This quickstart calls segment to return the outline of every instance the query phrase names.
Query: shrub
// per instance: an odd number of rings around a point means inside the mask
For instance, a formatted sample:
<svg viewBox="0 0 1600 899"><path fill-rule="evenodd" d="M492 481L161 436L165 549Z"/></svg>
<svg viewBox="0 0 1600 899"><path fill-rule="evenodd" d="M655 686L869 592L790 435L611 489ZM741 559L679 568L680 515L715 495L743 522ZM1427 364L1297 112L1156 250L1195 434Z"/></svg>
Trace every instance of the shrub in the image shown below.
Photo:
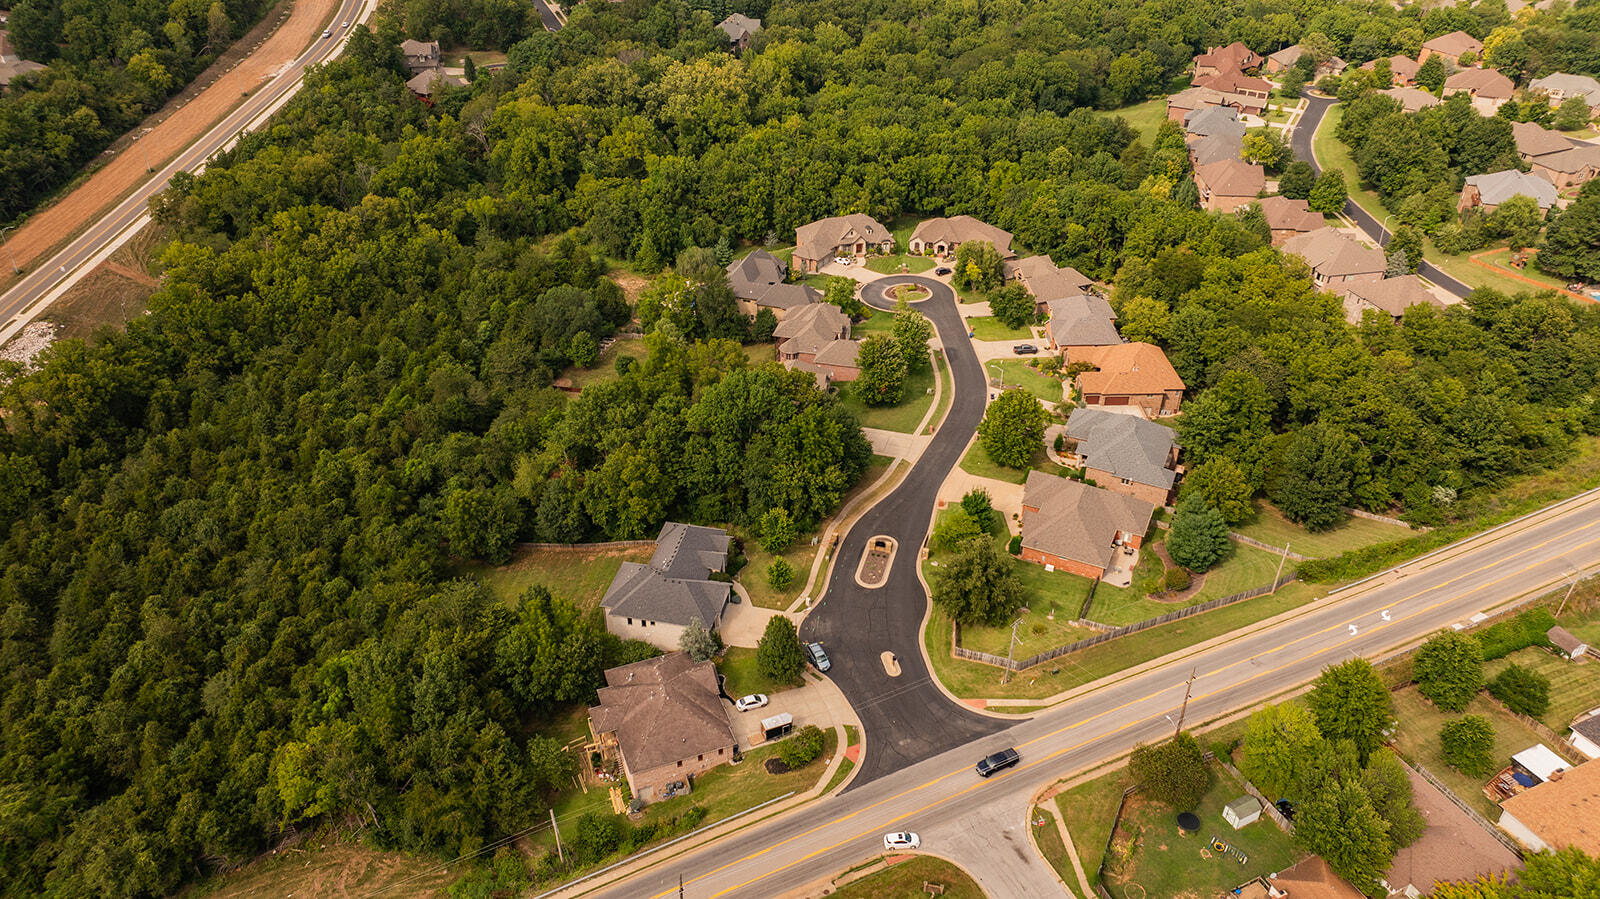
<svg viewBox="0 0 1600 899"><path fill-rule="evenodd" d="M1179 505L1167 541L1167 550L1175 562L1193 571L1205 572L1230 555L1232 548L1228 526L1222 514L1198 497L1186 497Z"/></svg>
<svg viewBox="0 0 1600 899"><path fill-rule="evenodd" d="M779 745L778 757L789 769L794 770L804 767L816 758L821 752L825 744L825 734L816 725L807 725Z"/></svg>
<svg viewBox="0 0 1600 899"><path fill-rule="evenodd" d="M1187 589L1192 583L1191 575L1187 570L1181 567L1166 568L1163 578L1163 587L1166 591L1175 592Z"/></svg>
<svg viewBox="0 0 1600 899"><path fill-rule="evenodd" d="M980 530L985 533L989 532L997 522L998 515L994 509L988 491L981 487L977 487L967 492L962 498L960 504L962 509L968 513L977 524Z"/></svg>
<svg viewBox="0 0 1600 899"><path fill-rule="evenodd" d="M1493 772L1495 763L1493 754L1495 735L1492 725L1486 717L1479 715L1467 715L1445 724L1439 733L1442 755L1446 762L1463 773L1475 777L1484 777Z"/></svg>
<svg viewBox="0 0 1600 899"><path fill-rule="evenodd" d="M621 827L615 816L591 812L580 816L574 829L574 844L578 854L589 863L605 858L618 848L622 841Z"/></svg>
<svg viewBox="0 0 1600 899"><path fill-rule="evenodd" d="M1548 711L1550 682L1545 676L1534 670L1512 663L1487 683L1489 692L1513 711L1531 718L1540 718Z"/></svg>
<svg viewBox="0 0 1600 899"><path fill-rule="evenodd" d="M953 551L967 541L984 536L984 527L963 507L958 507L951 510L935 528L931 543L935 550L941 552Z"/></svg>
<svg viewBox="0 0 1600 899"><path fill-rule="evenodd" d="M1011 555L1020 556L1022 549L1022 536L1019 534L1011 537L1008 546L1008 550Z"/></svg>
<svg viewBox="0 0 1600 899"><path fill-rule="evenodd" d="M1413 669L1419 692L1441 709L1454 712L1462 712L1483 684L1481 649L1478 640L1471 636L1454 631L1445 631L1428 640L1416 653Z"/></svg>
<svg viewBox="0 0 1600 899"><path fill-rule="evenodd" d="M1554 615L1546 608L1525 610L1509 620L1500 622L1475 634L1482 648L1482 657L1486 662L1498 659L1524 648L1548 645L1547 631L1555 625Z"/></svg>
<svg viewBox="0 0 1600 899"><path fill-rule="evenodd" d="M780 558L774 560L767 568L767 579L772 589L779 590L787 589L794 581L794 571L792 567L786 560Z"/></svg>

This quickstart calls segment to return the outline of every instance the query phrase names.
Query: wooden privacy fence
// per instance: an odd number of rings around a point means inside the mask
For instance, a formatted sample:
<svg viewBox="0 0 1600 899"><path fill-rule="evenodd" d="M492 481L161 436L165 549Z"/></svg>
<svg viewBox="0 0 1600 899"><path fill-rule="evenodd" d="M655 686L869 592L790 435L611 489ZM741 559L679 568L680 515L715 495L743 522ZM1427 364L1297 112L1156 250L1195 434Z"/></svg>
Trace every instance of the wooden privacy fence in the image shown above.
<svg viewBox="0 0 1600 899"><path fill-rule="evenodd" d="M1291 573L1274 583L1173 611L1160 616L1116 628L1021 659L1013 659L960 647L960 625L954 626L952 640L952 655L958 658L1009 669L1014 672L1037 666L1065 655L1140 631L1196 615L1238 602L1275 592L1280 587L1296 580L1297 574Z"/></svg>

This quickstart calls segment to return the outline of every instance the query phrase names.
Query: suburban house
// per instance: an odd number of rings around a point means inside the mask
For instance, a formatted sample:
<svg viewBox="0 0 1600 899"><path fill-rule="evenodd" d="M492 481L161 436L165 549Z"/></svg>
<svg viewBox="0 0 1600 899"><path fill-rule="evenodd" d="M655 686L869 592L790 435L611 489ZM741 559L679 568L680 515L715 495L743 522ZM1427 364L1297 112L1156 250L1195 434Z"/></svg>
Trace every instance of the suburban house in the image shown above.
<svg viewBox="0 0 1600 899"><path fill-rule="evenodd" d="M1130 572L1136 562L1136 553L1150 524L1155 506L1147 501L1034 470L1028 473L1022 503L1021 559L1090 578L1103 578L1112 570Z"/></svg>
<svg viewBox="0 0 1600 899"><path fill-rule="evenodd" d="M590 729L603 757L619 764L634 797L645 804L688 789L690 778L734 759L735 741L720 694L715 667L711 662L694 662L686 653L675 652L604 671L606 685L597 691L599 705L589 709ZM679 782L685 786L669 792L668 786Z"/></svg>
<svg viewBox="0 0 1600 899"><path fill-rule="evenodd" d="M779 361L787 368L806 371L816 376L820 387L826 388L831 382L856 380L860 373L857 363L858 343L850 339L851 321L838 307L828 303L814 303L791 310L774 331Z"/></svg>
<svg viewBox="0 0 1600 899"><path fill-rule="evenodd" d="M1073 410L1066 427L1064 457L1085 470L1085 476L1106 489L1134 497L1157 506L1170 505L1176 499L1176 481L1182 469L1176 464L1180 449L1172 429L1139 417L1084 407Z"/></svg>
<svg viewBox="0 0 1600 899"><path fill-rule="evenodd" d="M1243 135L1222 133L1202 137L1188 141L1189 154L1192 168L1224 162L1241 161L1243 147Z"/></svg>
<svg viewBox="0 0 1600 899"><path fill-rule="evenodd" d="M667 522L658 536L656 549L648 563L623 562L601 601L608 631L626 639L641 639L669 652L677 648L684 629L695 619L708 629L716 630L732 591L730 583L710 579L712 574L724 572L731 537L722 529Z"/></svg>
<svg viewBox="0 0 1600 899"><path fill-rule="evenodd" d="M1547 632L1547 638L1554 647L1566 658L1570 660L1580 660L1587 654L1589 647L1586 642L1561 626L1553 626Z"/></svg>
<svg viewBox="0 0 1600 899"><path fill-rule="evenodd" d="M1297 44L1282 49L1267 56L1262 69L1270 75L1286 71L1294 66L1304 54L1304 49ZM1317 65L1313 73L1313 81L1330 75L1335 76L1342 74L1347 66L1345 61L1335 56L1327 59Z"/></svg>
<svg viewBox="0 0 1600 899"><path fill-rule="evenodd" d="M1414 113L1424 109L1440 105L1442 101L1431 92L1410 86L1398 86L1377 91L1396 100L1402 105L1404 111L1408 113Z"/></svg>
<svg viewBox="0 0 1600 899"><path fill-rule="evenodd" d="M859 213L827 218L801 226L796 230L796 247L792 256L792 264L801 271L814 274L835 257L861 257L873 250L884 253L894 252L894 239L891 231L869 216Z"/></svg>
<svg viewBox="0 0 1600 899"><path fill-rule="evenodd" d="M1530 90L1544 92L1552 106L1558 106L1567 99L1574 96L1581 96L1586 99L1592 116L1600 114L1600 80L1588 76L1559 73L1553 73L1542 78L1533 79L1530 84Z"/></svg>
<svg viewBox="0 0 1600 899"><path fill-rule="evenodd" d="M734 49L742 51L748 47L754 35L762 30L762 21L757 18L748 17L741 13L733 13L715 26L725 33Z"/></svg>
<svg viewBox="0 0 1600 899"><path fill-rule="evenodd" d="M1410 274L1398 277L1379 279L1364 279L1345 282L1339 285L1338 291L1343 298L1347 318L1353 323L1359 322L1365 309L1381 310L1396 320L1400 319L1407 308L1417 305L1430 305L1442 309L1445 304L1426 287L1417 275Z"/></svg>
<svg viewBox="0 0 1600 899"><path fill-rule="evenodd" d="M1174 121L1182 122L1186 115L1194 110L1217 106L1232 108L1242 113L1259 115L1265 110L1266 100L1241 94L1226 93L1207 87L1192 87L1167 98L1167 117Z"/></svg>
<svg viewBox="0 0 1600 899"><path fill-rule="evenodd" d="M1552 774L1551 778L1502 801L1498 826L1534 852L1555 851L1573 846L1592 856L1600 854L1600 763L1592 761Z"/></svg>
<svg viewBox="0 0 1600 899"><path fill-rule="evenodd" d="M1263 63L1262 57L1251 50L1238 40L1223 47L1216 47L1194 57L1195 70L1193 76L1195 80L1225 72L1241 72L1258 67Z"/></svg>
<svg viewBox="0 0 1600 899"><path fill-rule="evenodd" d="M1390 896L1419 897L1431 894L1438 882L1466 882L1513 871L1521 866L1518 856L1458 805L1455 800L1430 783L1408 764L1405 769L1412 788L1413 803L1427 824L1420 838L1398 851L1381 881Z"/></svg>
<svg viewBox="0 0 1600 899"><path fill-rule="evenodd" d="M953 256L960 244L973 241L991 243L1002 259L1013 258L1015 254L1011 248L1012 234L968 215L960 215L925 220L917 226L909 240L910 252L914 254L929 254L937 256Z"/></svg>
<svg viewBox="0 0 1600 899"><path fill-rule="evenodd" d="M1187 140L1191 140L1214 136L1234 136L1242 139L1247 127L1239 120L1237 111L1229 107L1219 106L1210 106L1188 112L1182 120Z"/></svg>
<svg viewBox="0 0 1600 899"><path fill-rule="evenodd" d="M1389 58L1390 70L1394 87L1405 87L1414 86L1415 75L1420 67L1420 63L1406 56L1396 55ZM1373 60L1361 65L1361 69L1375 72L1377 60Z"/></svg>
<svg viewBox="0 0 1600 899"><path fill-rule="evenodd" d="M1323 214L1311 211L1305 199L1290 199L1276 194L1258 200L1271 235L1272 246L1281 246L1289 239L1298 235L1310 233L1325 227Z"/></svg>
<svg viewBox="0 0 1600 899"><path fill-rule="evenodd" d="M763 250L759 249L727 266L728 279L740 313L753 319L762 308L770 309L780 323L792 309L821 302L823 293L807 285L786 283L787 267L781 260Z"/></svg>
<svg viewBox="0 0 1600 899"><path fill-rule="evenodd" d="M1208 211L1233 212L1255 201L1265 188L1265 172L1261 166L1234 159L1198 165L1194 171L1195 183L1199 190L1202 208Z"/></svg>
<svg viewBox="0 0 1600 899"><path fill-rule="evenodd" d="M400 46L408 68L413 74L440 67L442 63L440 47L437 41L423 42L409 39L402 42Z"/></svg>
<svg viewBox="0 0 1600 899"><path fill-rule="evenodd" d="M1455 94L1464 93L1471 97L1473 107L1483 116L1493 116L1504 103L1512 99L1516 87L1511 79L1492 69L1468 68L1449 76L1444 85L1443 96L1447 98Z"/></svg>
<svg viewBox="0 0 1600 899"><path fill-rule="evenodd" d="M1274 892L1269 895L1291 899L1365 899L1364 894L1335 873L1321 857L1310 856L1290 867L1269 877L1269 882Z"/></svg>
<svg viewBox="0 0 1600 899"><path fill-rule="evenodd" d="M1121 344L1122 339L1115 326L1115 314L1106 300L1098 295L1086 293L1052 300L1046 304L1050 315L1047 330L1051 348L1069 353L1091 347Z"/></svg>
<svg viewBox="0 0 1600 899"><path fill-rule="evenodd" d="M45 65L24 59L16 53L10 43L7 31L0 27L0 88L7 87L15 78L45 69ZM0 25L5 23L0 19Z"/></svg>
<svg viewBox="0 0 1600 899"><path fill-rule="evenodd" d="M1448 64L1458 64L1462 57L1470 53L1473 57L1472 65L1481 61L1483 46L1482 42L1463 31L1458 30L1431 39L1423 43L1417 60L1418 64L1424 63L1432 56L1442 56Z"/></svg>
<svg viewBox="0 0 1600 899"><path fill-rule="evenodd" d="M464 87L469 83L464 77L450 73L441 67L420 72L407 81L407 88L418 97L429 98L443 89L449 87Z"/></svg>
<svg viewBox="0 0 1600 899"><path fill-rule="evenodd" d="M1195 86L1212 89L1227 95L1236 95L1259 101L1264 108L1272 89L1272 84L1263 79L1243 74L1242 72L1233 71L1220 73L1197 80Z"/></svg>
<svg viewBox="0 0 1600 899"><path fill-rule="evenodd" d="M1070 266L1058 267L1049 257L1040 255L1018 259L1008 259L1001 264L1005 282L1021 283L1036 300L1036 313L1043 314L1049 301L1091 292L1094 281Z"/></svg>
<svg viewBox="0 0 1600 899"><path fill-rule="evenodd" d="M1311 268L1314 281L1318 287L1329 287L1358 279L1382 278L1386 270L1386 258L1382 251L1368 247L1342 231L1331 227L1324 227L1315 231L1290 238L1282 245L1283 252L1301 257Z"/></svg>
<svg viewBox="0 0 1600 899"><path fill-rule="evenodd" d="M1571 727L1570 744L1588 759L1600 759L1600 709L1592 709L1586 717L1574 723Z"/></svg>
<svg viewBox="0 0 1600 899"><path fill-rule="evenodd" d="M1570 139L1559 133L1530 122L1513 123L1512 128L1519 156L1531 166L1531 173L1551 181L1557 188L1578 187L1600 174L1600 145Z"/></svg>
<svg viewBox="0 0 1600 899"><path fill-rule="evenodd" d="M1558 198L1556 189L1551 181L1513 169L1467 177L1457 209L1480 208L1485 212L1490 212L1512 197L1520 195L1529 197L1537 201L1541 211L1547 211L1556 204Z"/></svg>
<svg viewBox="0 0 1600 899"><path fill-rule="evenodd" d="M1068 364L1087 363L1094 369L1077 374L1076 381L1086 406L1134 407L1148 419L1179 413L1185 385L1160 348L1147 343L1136 342L1099 347L1091 347L1067 353Z"/></svg>

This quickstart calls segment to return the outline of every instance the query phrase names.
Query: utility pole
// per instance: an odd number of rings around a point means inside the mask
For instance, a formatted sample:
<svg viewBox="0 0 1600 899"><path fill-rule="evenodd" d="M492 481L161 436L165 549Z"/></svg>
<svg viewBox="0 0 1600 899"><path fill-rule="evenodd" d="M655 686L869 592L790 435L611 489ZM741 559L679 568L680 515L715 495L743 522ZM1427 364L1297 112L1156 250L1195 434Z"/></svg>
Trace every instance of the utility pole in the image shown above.
<svg viewBox="0 0 1600 899"><path fill-rule="evenodd" d="M1178 720L1176 726L1174 737L1181 733L1186 715L1187 705L1191 697L1192 689L1192 685L1196 678L1197 672L1197 667L1195 667L1186 683L1186 692Z"/></svg>
<svg viewBox="0 0 1600 899"><path fill-rule="evenodd" d="M13 252L9 250L9 245L5 244L6 250L11 262L15 274L21 274L20 269L17 264ZM0 228L0 242L4 242L4 236L5 232L16 226L14 225Z"/></svg>
<svg viewBox="0 0 1600 899"><path fill-rule="evenodd" d="M553 807L549 811L552 827L555 834L558 851L558 860L564 865L564 853L559 832L559 829Z"/></svg>
<svg viewBox="0 0 1600 899"><path fill-rule="evenodd" d="M1003 678L1002 683L1008 683L1012 672L1010 663L1013 658L1014 648L1017 637L1017 628L1023 619L1019 618L1012 623L1011 632L1011 637L1008 645L1007 664Z"/></svg>
<svg viewBox="0 0 1600 899"><path fill-rule="evenodd" d="M1569 588L1559 606L1556 614L1558 618L1562 613L1566 603L1575 589L1578 580L1574 579L1569 582Z"/></svg>
<svg viewBox="0 0 1600 899"><path fill-rule="evenodd" d="M1281 573L1286 562L1287 556L1289 552L1290 544L1287 540L1280 557L1280 562L1275 575L1273 589L1274 593L1278 589L1281 584Z"/></svg>

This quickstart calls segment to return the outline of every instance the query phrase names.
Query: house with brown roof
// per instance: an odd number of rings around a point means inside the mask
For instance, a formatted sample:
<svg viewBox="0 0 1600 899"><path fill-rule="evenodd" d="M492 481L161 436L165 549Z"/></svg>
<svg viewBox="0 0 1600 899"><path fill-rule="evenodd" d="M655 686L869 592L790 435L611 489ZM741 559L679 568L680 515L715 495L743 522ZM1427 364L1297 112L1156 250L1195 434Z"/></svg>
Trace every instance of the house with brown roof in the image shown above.
<svg viewBox="0 0 1600 899"><path fill-rule="evenodd" d="M1268 55L1263 65L1263 71L1270 74L1277 74L1294 67L1305 52L1299 44L1295 44ZM1318 64L1313 71L1313 80L1319 80L1324 77L1341 75L1348 63L1334 55Z"/></svg>
<svg viewBox="0 0 1600 899"><path fill-rule="evenodd" d="M1591 856L1600 855L1600 762L1592 761L1551 774L1547 780L1502 801L1498 825L1531 851L1549 853L1573 846Z"/></svg>
<svg viewBox="0 0 1600 899"><path fill-rule="evenodd" d="M408 40L402 41L400 47L408 69L414 74L427 70L439 68L442 64L440 46L437 41L424 41Z"/></svg>
<svg viewBox="0 0 1600 899"><path fill-rule="evenodd" d="M726 269L729 283L741 314L753 319L761 309L770 309L780 323L792 309L821 302L823 297L822 293L809 285L786 283L787 265L765 250L758 249L729 265Z"/></svg>
<svg viewBox="0 0 1600 899"><path fill-rule="evenodd" d="M1194 180L1199 190L1202 208L1208 211L1225 212L1234 212L1256 200L1265 188L1265 173L1261 166L1234 159L1229 159L1197 166L1194 171Z"/></svg>
<svg viewBox="0 0 1600 899"><path fill-rule="evenodd" d="M1264 106L1270 95L1272 84L1263 79L1247 75L1237 71L1229 71L1211 75L1196 81L1195 86L1215 90L1225 95L1237 95L1258 101Z"/></svg>
<svg viewBox="0 0 1600 899"><path fill-rule="evenodd" d="M1136 342L1074 350L1066 355L1067 364L1085 363L1093 368L1077 375L1076 382L1086 406L1134 407L1147 418L1170 416L1179 413L1185 385L1161 349L1148 343Z"/></svg>
<svg viewBox="0 0 1600 899"><path fill-rule="evenodd" d="M1415 85L1415 77L1421 63L1407 56L1396 55L1389 57L1389 65L1394 87L1407 87ZM1376 71L1376 59L1363 64L1359 68L1363 70Z"/></svg>
<svg viewBox="0 0 1600 899"><path fill-rule="evenodd" d="M1002 259L1013 258L1015 254L1011 248L1012 236L1009 232L967 215L927 219L918 225L909 240L910 252L914 254L927 254L944 257L953 256L960 245L967 242L987 242L994 246Z"/></svg>
<svg viewBox="0 0 1600 899"><path fill-rule="evenodd" d="M1373 309L1387 314L1397 321L1402 317L1406 309L1416 305L1429 305L1442 309L1445 304L1428 288L1417 275L1411 274L1397 277L1348 281L1337 286L1344 301L1347 319L1357 324L1366 310Z"/></svg>
<svg viewBox="0 0 1600 899"><path fill-rule="evenodd" d="M1058 266L1047 256L1038 255L1019 259L1010 259L1002 262L1003 277L1006 283L1020 283L1036 299L1036 314L1044 314L1050 301L1091 292L1094 285L1094 281L1070 266Z"/></svg>
<svg viewBox="0 0 1600 899"><path fill-rule="evenodd" d="M1106 300L1097 294L1085 293L1051 300L1046 305L1050 315L1047 332L1050 348L1070 354L1091 347L1122 344L1122 339L1115 326L1116 315Z"/></svg>
<svg viewBox="0 0 1600 899"><path fill-rule="evenodd" d="M1262 64L1262 57L1247 47L1241 42L1236 41L1222 47L1214 47L1194 57L1194 72L1193 76L1195 80L1225 72L1241 72L1256 68Z"/></svg>
<svg viewBox="0 0 1600 899"><path fill-rule="evenodd" d="M1447 34L1441 35L1424 42L1417 60L1419 65L1426 62L1431 56L1442 56L1446 62L1453 65L1459 64L1462 57L1470 53L1473 57L1472 66L1482 63L1483 43L1464 31L1457 30Z"/></svg>
<svg viewBox="0 0 1600 899"><path fill-rule="evenodd" d="M1022 502L1021 559L1090 578L1103 578L1112 570L1131 572L1144 536L1148 530L1155 506L1147 501L1034 470L1027 475Z"/></svg>
<svg viewBox="0 0 1600 899"><path fill-rule="evenodd" d="M814 273L836 257L863 257L869 252L891 253L894 249L894 239L891 231L871 217L864 214L850 214L827 218L800 226L796 231L796 247L792 255L792 265L801 272Z"/></svg>
<svg viewBox="0 0 1600 899"><path fill-rule="evenodd" d="M1493 116L1503 104L1513 98L1515 86L1511 79L1492 69L1468 68L1449 76L1444 85L1443 96L1447 98L1455 94L1464 93L1471 97L1472 105L1483 116Z"/></svg>
<svg viewBox="0 0 1600 899"><path fill-rule="evenodd" d="M1180 449L1172 429L1140 417L1084 407L1073 409L1065 430L1062 454L1070 464L1083 468L1085 477L1106 489L1142 500L1157 506L1170 505L1176 498L1178 476L1183 470L1177 463Z"/></svg>
<svg viewBox="0 0 1600 899"><path fill-rule="evenodd" d="M837 306L827 303L814 303L791 310L774 330L778 359L786 368L802 370L817 376L819 386L825 387L834 382L855 380L860 374L857 362L858 344L850 339L851 321Z"/></svg>
<svg viewBox="0 0 1600 899"><path fill-rule="evenodd" d="M1322 214L1310 210L1307 201L1303 199L1293 199L1273 194L1258 201L1271 234L1272 246L1282 246L1287 240L1298 235L1307 234L1325 227L1325 220Z"/></svg>
<svg viewBox="0 0 1600 899"><path fill-rule="evenodd" d="M1558 188L1579 187L1600 173L1600 145L1571 140L1558 132L1552 131L1532 122L1519 122L1512 125L1519 157L1530 165L1531 173L1547 179Z"/></svg>
<svg viewBox="0 0 1600 899"><path fill-rule="evenodd" d="M762 30L762 23L760 19L747 16L741 13L733 13L715 26L724 32L733 48L740 51L747 49L754 36Z"/></svg>
<svg viewBox="0 0 1600 899"><path fill-rule="evenodd" d="M1541 211L1547 212L1558 201L1558 193L1553 183L1546 179L1514 169L1471 176L1466 178L1458 206L1458 212L1471 208L1480 208L1485 212L1492 212L1501 204L1515 196L1524 196L1534 199L1538 204Z"/></svg>
<svg viewBox="0 0 1600 899"><path fill-rule="evenodd" d="M1280 899L1365 899L1365 895L1336 874L1323 859L1317 856L1310 856L1291 867L1270 876L1269 881L1276 892L1271 895Z"/></svg>
<svg viewBox="0 0 1600 899"><path fill-rule="evenodd" d="M1286 241L1282 247L1283 252L1299 256L1310 266L1314 281L1318 287L1329 287L1356 280L1383 277L1387 267L1384 253L1363 244L1342 231L1331 227L1324 227L1312 232L1295 236Z"/></svg>
<svg viewBox="0 0 1600 899"><path fill-rule="evenodd" d="M408 89L417 96L426 99L449 87L465 87L469 83L464 77L449 72L441 67L418 72L407 83Z"/></svg>
<svg viewBox="0 0 1600 899"><path fill-rule="evenodd" d="M732 760L736 746L712 662L695 662L683 652L672 653L604 671L606 686L597 690L599 704L589 710L590 730L604 758L618 763L635 798L646 804L689 789L693 777ZM669 785L682 783L685 789L671 790Z"/></svg>
<svg viewBox="0 0 1600 899"><path fill-rule="evenodd" d="M1404 86L1397 86L1376 92L1397 100L1405 112L1414 113L1424 109L1440 105L1442 101L1431 92L1414 87Z"/></svg>
<svg viewBox="0 0 1600 899"><path fill-rule="evenodd" d="M1420 897L1430 895L1439 882L1465 882L1510 872L1520 867L1520 859L1450 798L1407 765L1406 772L1412 788L1413 804L1426 823L1422 836L1409 846L1399 849L1382 880L1390 896Z"/></svg>
<svg viewBox="0 0 1600 899"><path fill-rule="evenodd" d="M709 630L717 630L732 591L729 583L712 579L713 574L724 572L731 539L725 530L667 521L658 536L656 549L648 563L623 562L601 601L608 631L625 639L639 639L665 650L677 649L683 630L694 620Z"/></svg>

